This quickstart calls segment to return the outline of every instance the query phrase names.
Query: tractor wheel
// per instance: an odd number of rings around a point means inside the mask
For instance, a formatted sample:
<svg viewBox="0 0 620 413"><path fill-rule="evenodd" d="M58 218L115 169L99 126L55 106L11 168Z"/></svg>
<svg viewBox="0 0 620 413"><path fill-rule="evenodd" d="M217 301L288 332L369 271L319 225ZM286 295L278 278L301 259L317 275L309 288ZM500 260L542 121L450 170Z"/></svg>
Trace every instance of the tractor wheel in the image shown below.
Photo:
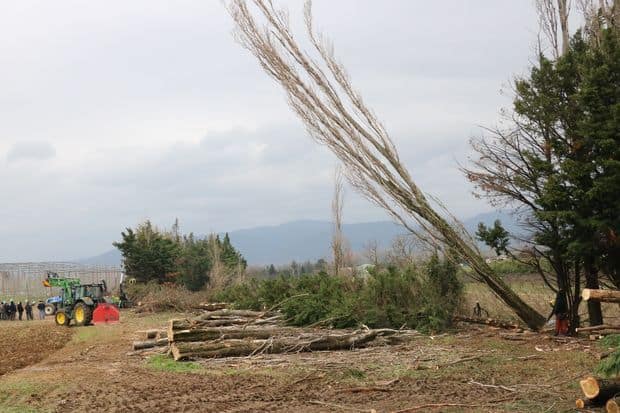
<svg viewBox="0 0 620 413"><path fill-rule="evenodd" d="M55 321L57 325L65 326L69 326L70 320L70 319L66 314L64 309L58 309L55 315Z"/></svg>
<svg viewBox="0 0 620 413"><path fill-rule="evenodd" d="M75 306L73 312L73 317L77 326L82 326L90 324L92 317L92 308L88 306L83 302L78 302Z"/></svg>
<svg viewBox="0 0 620 413"><path fill-rule="evenodd" d="M54 315L56 311L56 305L54 304L46 304L45 307L45 313L47 316Z"/></svg>

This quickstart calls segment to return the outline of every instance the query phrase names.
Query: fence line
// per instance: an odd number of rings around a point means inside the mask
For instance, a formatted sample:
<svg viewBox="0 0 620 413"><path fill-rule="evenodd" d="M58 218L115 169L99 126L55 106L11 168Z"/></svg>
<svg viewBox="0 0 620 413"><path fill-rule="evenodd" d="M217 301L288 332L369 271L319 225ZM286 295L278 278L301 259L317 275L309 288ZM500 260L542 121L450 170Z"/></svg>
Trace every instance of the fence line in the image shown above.
<svg viewBox="0 0 620 413"><path fill-rule="evenodd" d="M87 265L68 262L28 262L24 263L0 263L0 296L2 300L13 299L19 300L40 298L57 294L57 288L48 288L43 286L43 281L47 276L47 271L56 272L60 277L78 278L84 283L98 283L103 279L106 283L109 290L114 291L119 285L122 272L122 268L116 266L100 265Z"/></svg>

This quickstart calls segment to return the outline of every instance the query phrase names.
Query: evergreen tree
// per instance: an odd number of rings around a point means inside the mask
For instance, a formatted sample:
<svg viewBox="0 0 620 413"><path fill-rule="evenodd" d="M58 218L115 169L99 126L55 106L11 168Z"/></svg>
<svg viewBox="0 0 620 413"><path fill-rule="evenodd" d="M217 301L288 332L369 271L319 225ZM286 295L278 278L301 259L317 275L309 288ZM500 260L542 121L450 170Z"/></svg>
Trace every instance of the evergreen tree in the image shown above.
<svg viewBox="0 0 620 413"><path fill-rule="evenodd" d="M122 241L113 243L114 246L120 250L123 256L123 263L127 274L132 277L141 282L155 281L160 283L173 280L177 269L176 262L180 254L180 248L175 242L164 235L147 220L147 221L137 227L135 231L130 228L126 228L126 232L121 233Z"/></svg>

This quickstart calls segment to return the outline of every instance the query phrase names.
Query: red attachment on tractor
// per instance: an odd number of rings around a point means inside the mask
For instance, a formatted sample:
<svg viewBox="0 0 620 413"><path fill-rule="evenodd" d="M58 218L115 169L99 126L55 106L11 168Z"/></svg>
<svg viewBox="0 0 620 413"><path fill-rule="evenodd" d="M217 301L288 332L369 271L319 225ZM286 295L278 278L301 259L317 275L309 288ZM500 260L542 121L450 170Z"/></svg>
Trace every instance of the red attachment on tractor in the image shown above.
<svg viewBox="0 0 620 413"><path fill-rule="evenodd" d="M118 322L120 317L120 313L118 309L115 305L108 303L99 303L96 307L93 312L92 323L96 325L103 323L114 323Z"/></svg>

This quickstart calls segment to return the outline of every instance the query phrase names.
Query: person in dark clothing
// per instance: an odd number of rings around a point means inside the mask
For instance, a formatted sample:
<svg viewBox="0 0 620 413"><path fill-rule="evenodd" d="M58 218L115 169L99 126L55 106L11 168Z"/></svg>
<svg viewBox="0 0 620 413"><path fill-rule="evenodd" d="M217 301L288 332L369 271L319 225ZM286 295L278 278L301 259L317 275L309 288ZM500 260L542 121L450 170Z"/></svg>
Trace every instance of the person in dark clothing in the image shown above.
<svg viewBox="0 0 620 413"><path fill-rule="evenodd" d="M37 304L37 308L39 311L39 319L41 320L45 319L45 305L42 300L39 300L39 303Z"/></svg>
<svg viewBox="0 0 620 413"><path fill-rule="evenodd" d="M15 320L16 312L17 312L17 308L13 300L11 298L9 306L10 317L10 320Z"/></svg>
<svg viewBox="0 0 620 413"><path fill-rule="evenodd" d="M10 306L8 302L5 302L4 305L4 310L5 318L6 320L10 320Z"/></svg>
<svg viewBox="0 0 620 413"><path fill-rule="evenodd" d="M0 304L0 320L6 320L5 306L5 302L3 300Z"/></svg>
<svg viewBox="0 0 620 413"><path fill-rule="evenodd" d="M567 335L569 331L569 323L568 306L565 291L561 289L557 293L552 312L551 313L548 319L549 321L555 314L555 335Z"/></svg>
<svg viewBox="0 0 620 413"><path fill-rule="evenodd" d="M22 301L18 302L17 307L18 318L21 322L23 316L24 308L21 302Z"/></svg>
<svg viewBox="0 0 620 413"><path fill-rule="evenodd" d="M32 305L30 301L26 301L25 307L26 317L27 320L33 320Z"/></svg>

